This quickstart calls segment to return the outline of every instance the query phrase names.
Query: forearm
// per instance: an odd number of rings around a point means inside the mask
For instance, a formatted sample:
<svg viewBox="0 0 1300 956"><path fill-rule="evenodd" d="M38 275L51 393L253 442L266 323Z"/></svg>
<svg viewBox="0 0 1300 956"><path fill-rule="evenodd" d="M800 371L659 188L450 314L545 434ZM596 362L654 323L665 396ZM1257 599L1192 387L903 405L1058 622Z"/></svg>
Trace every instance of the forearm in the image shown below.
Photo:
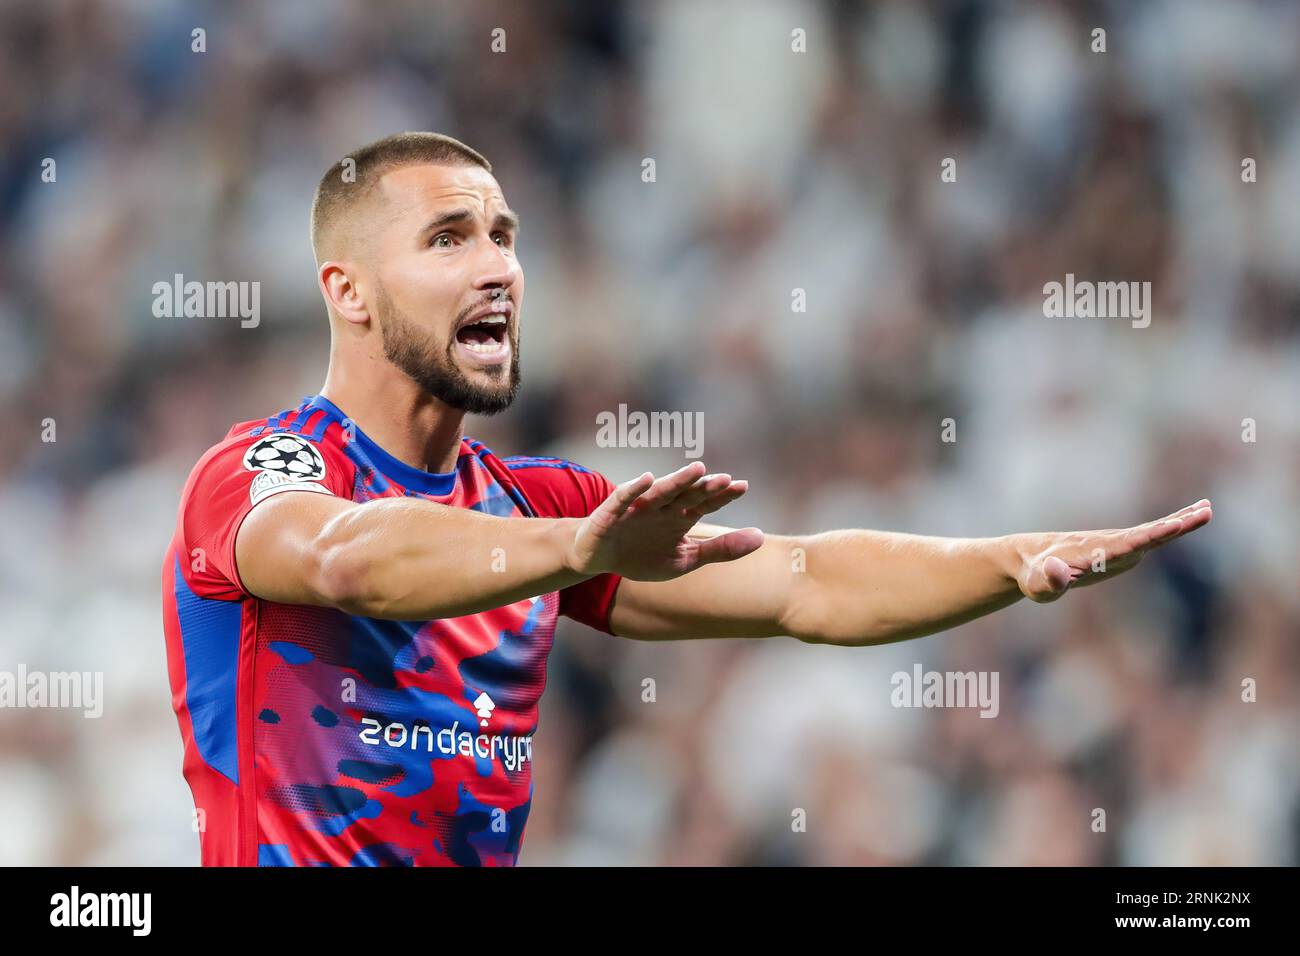
<svg viewBox="0 0 1300 956"><path fill-rule="evenodd" d="M911 639L947 629L1008 606L1023 597L1015 575L1022 558L1016 536L970 539L933 537L865 530L845 530L792 539L795 547L803 548L803 571L794 575L783 612L782 630L806 642L858 646Z"/></svg>
<svg viewBox="0 0 1300 956"><path fill-rule="evenodd" d="M747 556L666 582L623 581L618 590L611 616L612 631L622 636L648 640L789 635L806 642L854 646L905 640L947 629L1008 606L1024 596L1040 603L1055 601L1069 589L1109 579L1133 567L1146 552L1206 524L1211 519L1210 501L1203 499L1161 519L1128 528L1102 531L1017 533L994 538L956 539L863 530L847 530L795 537L768 535L760 548ZM691 537L711 538L727 529L702 523L691 530Z"/></svg>
<svg viewBox="0 0 1300 956"><path fill-rule="evenodd" d="M571 570L566 559L578 521L569 519L503 518L415 499L381 499L342 512L325 524L311 550L317 557L322 601L356 614L394 620L422 620L461 616L495 608L574 584L590 576Z"/></svg>

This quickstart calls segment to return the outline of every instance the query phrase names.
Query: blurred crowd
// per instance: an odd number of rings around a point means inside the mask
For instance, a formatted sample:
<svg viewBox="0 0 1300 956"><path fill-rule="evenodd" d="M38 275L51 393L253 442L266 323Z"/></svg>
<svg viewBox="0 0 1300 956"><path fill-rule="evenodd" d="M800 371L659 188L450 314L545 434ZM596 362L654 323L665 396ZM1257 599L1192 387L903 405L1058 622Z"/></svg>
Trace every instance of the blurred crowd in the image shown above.
<svg viewBox="0 0 1300 956"><path fill-rule="evenodd" d="M521 220L523 392L511 411L467 426L499 454L563 455L618 480L684 463L681 449L597 448L596 414L619 408L703 412L704 462L750 480L752 492L718 518L782 533L858 527L952 535L1131 525L1209 496L1215 521L1119 580L1045 606L1023 604L939 636L862 650L805 645L788 639L640 643L561 622L536 739L535 789L523 864L1295 864L1300 862L1300 565L1300 6L1281 0L810 2L367 2L363 0L3 0L0 24L0 669L104 671L103 717L63 710L0 710L0 864L197 864L199 850L165 666L158 582L180 490L193 462L234 423L294 405L321 385L329 338L308 239L309 199L324 168L356 145L405 128L445 131L484 153ZM890 675L919 663L928 670L999 672L1001 713L892 707ZM262 320L155 318L151 287L174 276L261 282ZM1043 316L1043 285L1069 275L1095 280L1152 282L1152 322Z"/></svg>

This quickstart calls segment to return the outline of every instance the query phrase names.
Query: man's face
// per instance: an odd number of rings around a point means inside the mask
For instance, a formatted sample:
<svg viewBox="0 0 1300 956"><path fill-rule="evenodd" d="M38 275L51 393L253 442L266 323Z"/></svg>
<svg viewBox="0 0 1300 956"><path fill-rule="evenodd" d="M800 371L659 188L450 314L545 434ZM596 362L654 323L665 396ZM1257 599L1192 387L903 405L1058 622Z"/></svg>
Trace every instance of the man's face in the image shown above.
<svg viewBox="0 0 1300 956"><path fill-rule="evenodd" d="M430 394L449 405L475 414L495 414L510 406L519 386L519 312L524 290L524 276L515 254L517 219L509 209L494 177L481 167L411 165L386 173L378 184L382 198L374 236L374 317L379 325L386 357Z"/></svg>

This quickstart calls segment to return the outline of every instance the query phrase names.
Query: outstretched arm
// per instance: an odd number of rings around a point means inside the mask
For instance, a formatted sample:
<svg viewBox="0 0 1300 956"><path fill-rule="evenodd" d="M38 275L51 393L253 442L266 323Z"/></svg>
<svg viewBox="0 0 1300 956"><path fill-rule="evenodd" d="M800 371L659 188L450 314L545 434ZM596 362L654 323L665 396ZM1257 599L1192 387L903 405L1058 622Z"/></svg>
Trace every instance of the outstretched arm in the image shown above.
<svg viewBox="0 0 1300 956"><path fill-rule="evenodd" d="M335 607L350 613L385 619L423 620L472 614L571 585L607 571L632 579L664 581L714 562L729 561L751 553L763 540L757 529L744 529L701 541L686 534L703 517L744 494L747 485L724 476L704 476L702 465L692 464L657 480L649 473L618 486L588 517L552 519L499 517L416 498L384 498L362 503L305 491L282 491L252 510L237 532L235 547L237 571L248 592L267 601Z"/></svg>
<svg viewBox="0 0 1300 956"><path fill-rule="evenodd" d="M1107 580L1134 566L1145 554L1209 522L1212 514L1209 500L1203 500L1161 519L1130 528L1095 531L1013 534L994 538L958 539L862 530L835 531L807 536L767 536L761 548L738 560L702 568L676 580L663 582L623 581L616 595L610 625L616 634L637 639L792 636L806 642L855 646L905 640L944 630L1007 606L1024 597L1041 603L1056 600L1069 589ZM706 539L727 529L698 524L690 533Z"/></svg>

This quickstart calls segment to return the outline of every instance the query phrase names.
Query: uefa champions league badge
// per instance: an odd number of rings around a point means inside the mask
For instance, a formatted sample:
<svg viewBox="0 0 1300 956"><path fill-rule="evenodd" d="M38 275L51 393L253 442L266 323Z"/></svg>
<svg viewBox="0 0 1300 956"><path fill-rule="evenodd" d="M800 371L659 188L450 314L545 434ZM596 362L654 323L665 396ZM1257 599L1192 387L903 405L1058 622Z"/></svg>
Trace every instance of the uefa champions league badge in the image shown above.
<svg viewBox="0 0 1300 956"><path fill-rule="evenodd" d="M244 468L258 473L250 486L250 497L254 504L274 493L289 490L300 490L331 494L327 488L319 483L326 471L325 461L315 444L299 436L282 434L267 436L251 445L244 456Z"/></svg>

